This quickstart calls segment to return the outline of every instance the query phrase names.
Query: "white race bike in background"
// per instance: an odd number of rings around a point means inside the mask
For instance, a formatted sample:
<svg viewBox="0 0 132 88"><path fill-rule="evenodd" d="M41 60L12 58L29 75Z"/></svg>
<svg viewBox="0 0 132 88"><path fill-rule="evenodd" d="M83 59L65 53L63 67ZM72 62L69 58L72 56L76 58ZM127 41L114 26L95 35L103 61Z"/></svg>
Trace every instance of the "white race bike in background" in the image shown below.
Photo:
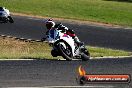
<svg viewBox="0 0 132 88"><path fill-rule="evenodd" d="M51 29L51 31L50 29L47 35L47 38L45 38L49 41L48 42L53 48L51 52L51 55L54 57L61 56L65 59L69 61L73 59L83 59L81 60L85 61L89 60L90 56L90 54L87 49L86 49L84 45L80 46L79 46L74 42L73 38L68 35L64 32L62 32L62 30Z"/></svg>
<svg viewBox="0 0 132 88"><path fill-rule="evenodd" d="M14 21L12 17L11 18L9 10L4 7L0 7L0 23L8 23L6 22L14 23Z"/></svg>

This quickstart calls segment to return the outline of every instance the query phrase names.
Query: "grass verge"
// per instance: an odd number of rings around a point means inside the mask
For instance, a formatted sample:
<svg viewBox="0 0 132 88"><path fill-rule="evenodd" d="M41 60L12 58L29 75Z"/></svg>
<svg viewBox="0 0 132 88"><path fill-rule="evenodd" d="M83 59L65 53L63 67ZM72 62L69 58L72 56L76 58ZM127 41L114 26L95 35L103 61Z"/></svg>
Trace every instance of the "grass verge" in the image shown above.
<svg viewBox="0 0 132 88"><path fill-rule="evenodd" d="M93 47L91 46L88 48L90 52L92 57L97 57L110 56L131 56L132 54L132 52L131 52L120 50L113 49L107 48Z"/></svg>
<svg viewBox="0 0 132 88"><path fill-rule="evenodd" d="M20 59L20 58L24 59L28 58L27 59L33 58L38 59L57 59L58 57L56 58L54 58L50 55L51 47L50 48L48 44L43 42L44 43L40 42L25 42L17 40L16 40L9 38L4 38L6 39L0 38L0 51L1 49L0 55L0 59ZM90 52L92 57L108 56L127 56L132 55L132 52L128 52L119 50L115 50L103 48L91 47L92 46L88 47L86 48L88 48ZM59 58L63 58L61 57L59 57Z"/></svg>
<svg viewBox="0 0 132 88"><path fill-rule="evenodd" d="M128 2L119 2L116 0L0 0L0 6L4 6L11 10L13 12L23 13L37 15L49 17L54 17L65 18L81 20L87 20L91 21L107 23L120 25L127 26L131 26L132 28L132 3Z"/></svg>

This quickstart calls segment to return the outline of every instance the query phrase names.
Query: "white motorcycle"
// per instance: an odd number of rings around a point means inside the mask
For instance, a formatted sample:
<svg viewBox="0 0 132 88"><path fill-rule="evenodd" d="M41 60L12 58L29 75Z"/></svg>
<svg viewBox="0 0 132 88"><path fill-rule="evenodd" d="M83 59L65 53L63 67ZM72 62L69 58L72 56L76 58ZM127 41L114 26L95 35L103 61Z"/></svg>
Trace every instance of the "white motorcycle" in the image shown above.
<svg viewBox="0 0 132 88"><path fill-rule="evenodd" d="M0 23L8 23L6 22L14 23L14 21L12 17L11 18L9 10L4 7L0 7Z"/></svg>
<svg viewBox="0 0 132 88"><path fill-rule="evenodd" d="M62 32L62 30L51 29L51 31L50 29L47 35L47 39L50 46L51 45L53 48L51 52L51 55L54 57L61 56L65 59L69 61L71 61L73 59L83 59L81 60L85 61L89 60L90 56L90 54L87 49L86 49L84 45L80 46L79 46L74 42L73 38L68 35L64 32Z"/></svg>

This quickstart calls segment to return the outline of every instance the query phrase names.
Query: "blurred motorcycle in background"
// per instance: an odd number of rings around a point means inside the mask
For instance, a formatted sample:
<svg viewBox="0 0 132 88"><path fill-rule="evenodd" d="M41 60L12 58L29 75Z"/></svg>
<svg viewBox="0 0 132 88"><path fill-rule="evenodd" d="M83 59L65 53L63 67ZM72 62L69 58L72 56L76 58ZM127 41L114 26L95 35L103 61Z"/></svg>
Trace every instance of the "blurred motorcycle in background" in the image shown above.
<svg viewBox="0 0 132 88"><path fill-rule="evenodd" d="M14 23L14 21L10 14L9 10L4 7L0 7L0 23L8 23L6 22Z"/></svg>

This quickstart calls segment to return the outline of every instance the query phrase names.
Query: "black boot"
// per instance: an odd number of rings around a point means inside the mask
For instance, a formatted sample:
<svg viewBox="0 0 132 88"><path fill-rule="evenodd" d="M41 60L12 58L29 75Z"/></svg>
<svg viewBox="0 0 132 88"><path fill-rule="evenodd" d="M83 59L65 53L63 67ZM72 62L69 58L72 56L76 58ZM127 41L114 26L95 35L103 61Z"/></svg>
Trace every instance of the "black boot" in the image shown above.
<svg viewBox="0 0 132 88"><path fill-rule="evenodd" d="M79 45L79 47L84 45L84 42L80 42L77 36L73 38L75 39L74 40L77 45L78 47Z"/></svg>
<svg viewBox="0 0 132 88"><path fill-rule="evenodd" d="M80 45L80 47L84 45L84 42L76 42L79 47Z"/></svg>

